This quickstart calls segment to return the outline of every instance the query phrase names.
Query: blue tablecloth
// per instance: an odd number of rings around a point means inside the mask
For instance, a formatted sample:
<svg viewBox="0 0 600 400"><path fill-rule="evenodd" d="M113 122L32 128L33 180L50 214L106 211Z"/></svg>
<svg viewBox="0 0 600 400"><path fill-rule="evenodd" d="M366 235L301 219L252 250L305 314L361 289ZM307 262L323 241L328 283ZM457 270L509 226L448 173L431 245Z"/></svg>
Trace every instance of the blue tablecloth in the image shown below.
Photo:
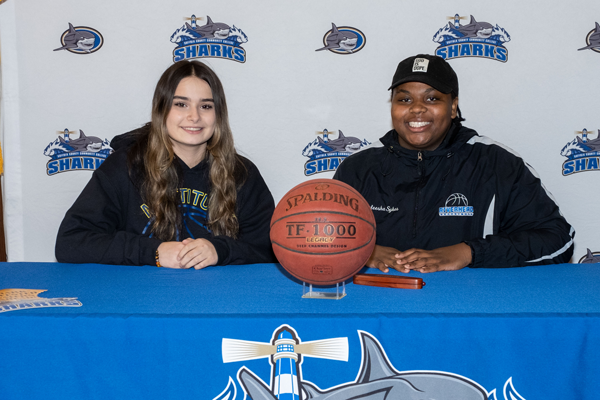
<svg viewBox="0 0 600 400"><path fill-rule="evenodd" d="M470 382L473 387L484 388L492 399L595 399L600 391L600 265L580 264L506 269L471 269L422 275L427 285L421 290L393 289L346 284L347 297L339 300L302 299L302 285L274 264L214 267L199 271L146 267L41 263L0 263L0 289L14 288L47 290L38 296L46 298L77 298L81 307L45 307L0 312L0 399L85 399L116 398L139 399L215 399L228 387L230 398L243 399L244 381L240 379L241 371L249 372L272 391L274 374L268 357L224 363L222 349L223 338L273 344L275 331L285 326L301 343L332 338L348 338L348 361L303 356L298 362L299 380L320 389L313 393L335 393L345 386L361 387L373 357L366 352L366 341L374 342L386 364L413 386L419 384L414 371Z"/></svg>

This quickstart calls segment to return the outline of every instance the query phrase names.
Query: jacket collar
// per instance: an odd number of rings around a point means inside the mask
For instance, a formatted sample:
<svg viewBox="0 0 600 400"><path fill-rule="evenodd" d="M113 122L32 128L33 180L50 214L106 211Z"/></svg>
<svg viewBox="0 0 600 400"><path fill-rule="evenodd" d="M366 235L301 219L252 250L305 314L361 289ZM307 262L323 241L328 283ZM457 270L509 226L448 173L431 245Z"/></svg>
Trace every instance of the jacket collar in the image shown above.
<svg viewBox="0 0 600 400"><path fill-rule="evenodd" d="M443 141L437 149L430 151L409 150L399 145L397 132L393 129L386 133L380 140L389 152L394 153L397 157L405 156L416 160L418 153L422 153L423 157L442 156L446 156L450 153L454 153L457 149L463 145L473 136L477 135L476 132L468 128L462 126L461 122L454 122L451 125Z"/></svg>

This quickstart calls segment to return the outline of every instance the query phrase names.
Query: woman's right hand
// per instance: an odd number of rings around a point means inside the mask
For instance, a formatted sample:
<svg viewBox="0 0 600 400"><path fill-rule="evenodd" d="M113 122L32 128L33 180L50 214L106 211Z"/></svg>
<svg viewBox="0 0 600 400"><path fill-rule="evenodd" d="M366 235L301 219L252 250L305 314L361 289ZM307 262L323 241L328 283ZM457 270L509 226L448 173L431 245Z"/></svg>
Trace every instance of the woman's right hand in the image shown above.
<svg viewBox="0 0 600 400"><path fill-rule="evenodd" d="M367 267L380 269L383 273L388 273L390 267L395 269L401 272L409 273L409 268L404 268L398 265L396 255L402 253L394 248L376 245L371 255L366 264Z"/></svg>
<svg viewBox="0 0 600 400"><path fill-rule="evenodd" d="M181 242L173 242L164 242L160 244L158 248L159 258L159 262L162 267L178 269L182 267L178 256L185 245Z"/></svg>

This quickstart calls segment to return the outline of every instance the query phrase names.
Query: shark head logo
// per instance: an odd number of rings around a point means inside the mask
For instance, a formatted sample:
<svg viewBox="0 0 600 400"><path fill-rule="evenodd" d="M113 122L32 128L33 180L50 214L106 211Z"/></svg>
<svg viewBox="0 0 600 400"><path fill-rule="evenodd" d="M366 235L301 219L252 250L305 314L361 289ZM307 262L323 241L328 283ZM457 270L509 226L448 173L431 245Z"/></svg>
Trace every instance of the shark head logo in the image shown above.
<svg viewBox="0 0 600 400"><path fill-rule="evenodd" d="M578 263L583 264L600 263L600 252L592 252L588 247L586 255L581 258Z"/></svg>
<svg viewBox="0 0 600 400"><path fill-rule="evenodd" d="M341 162L348 156L357 151L371 144L367 139L361 140L357 137L345 136L343 132L339 130L337 139L330 139L331 132L326 129L316 133L321 136L306 145L301 154L310 159L305 164L305 175L308 176L321 172L335 171Z"/></svg>
<svg viewBox="0 0 600 400"><path fill-rule="evenodd" d="M346 137L340 129L339 131L339 135L337 139L325 141L320 137L318 137L319 142L323 145L329 148L329 151L333 151L354 152L358 150L361 146L362 142L361 140L355 137Z"/></svg>
<svg viewBox="0 0 600 400"><path fill-rule="evenodd" d="M189 18L183 18L192 22L187 22L171 35L170 41L178 46L173 50L173 61L177 62L182 60L200 58L221 58L228 59L242 63L246 62L246 53L242 45L248 42L248 36L239 28L235 26L220 22L214 22L210 16L207 16L207 22L203 26L196 23L201 19L193 15Z"/></svg>
<svg viewBox="0 0 600 400"><path fill-rule="evenodd" d="M597 21L595 24L595 29L591 30L588 34L586 38L586 41L588 45L582 48L578 49L579 50L584 50L588 49L592 50L596 52L600 52L600 25Z"/></svg>
<svg viewBox="0 0 600 400"><path fill-rule="evenodd" d="M222 350L224 362L236 362L264 358L268 358L271 364L271 385L268 385L245 366L238 369L237 378L246 395L254 400L300 399L311 400L344 400L351 399L372 400L395 399L435 399L488 400L488 393L481 385L463 376L443 371L399 371L395 369L378 340L367 332L358 331L362 349L361 364L355 381L340 384L328 389L321 389L315 383L302 379L302 357L315 357L343 361L348 361L348 338L336 338L302 342L294 329L287 325L282 325L274 334L272 341L268 343L252 342L233 339L223 339ZM213 400L235 400L237 393L234 382L230 379L227 388ZM505 399L524 400L512 387L512 378L510 378L510 397L505 395ZM495 389L489 393L495 395Z"/></svg>
<svg viewBox="0 0 600 400"><path fill-rule="evenodd" d="M210 17L211 16L207 16L207 23L202 26L193 27L187 22L186 25L187 29L193 31L200 37L204 38L208 38L225 39L229 37L231 27L224 23L214 23Z"/></svg>
<svg viewBox="0 0 600 400"><path fill-rule="evenodd" d="M350 27L338 27L332 22L332 29L324 35L323 42L325 46L316 50L317 51L328 50L338 54L351 54L360 51L364 46L366 42L366 39L363 33L358 29Z"/></svg>
<svg viewBox="0 0 600 400"><path fill-rule="evenodd" d="M508 51L503 45L511 40L510 36L507 31L496 24L495 26L487 22L478 21L470 14L470 22L462 26L460 20L466 20L467 17L456 14L452 17L447 17L448 20L453 20L438 30L433 37L433 41L439 44L435 54L445 59L451 59L461 57L476 57L492 59L503 62L508 61Z"/></svg>
<svg viewBox="0 0 600 400"><path fill-rule="evenodd" d="M561 150L560 154L568 159L563 162L563 176L567 176L574 173L590 171L596 171L600 169L600 161L598 157L600 154L600 128L597 132L598 136L592 140L589 136L597 133L593 130L588 130L584 128L582 131L575 131L576 138L567 143Z"/></svg>
<svg viewBox="0 0 600 400"><path fill-rule="evenodd" d="M93 136L86 136L84 132L80 128L79 133L79 138L72 140L67 140L62 137L59 137L60 142L71 149L70 151L80 151L97 152L101 150L103 146L103 140L97 137Z"/></svg>
<svg viewBox="0 0 600 400"><path fill-rule="evenodd" d="M51 158L47 165L47 174L51 176L57 173L75 170L96 170L108 156L113 152L108 139L103 140L94 136L86 136L84 132L80 129L78 139L71 139L71 134L76 133L65 128L64 131L57 131L61 135L44 149L44 155Z"/></svg>
<svg viewBox="0 0 600 400"><path fill-rule="evenodd" d="M80 26L75 27L69 22L69 29L62 34L61 39L63 46L53 50L55 51L62 50L66 50L76 54L89 54L97 51L102 47L103 41L102 35L99 32L92 28Z"/></svg>
<svg viewBox="0 0 600 400"><path fill-rule="evenodd" d="M470 23L466 25L462 25L456 28L464 37L475 37L485 39L489 38L492 34L494 26L489 23L485 22L478 22L471 14L470 19ZM451 28L453 27L452 22L449 22Z"/></svg>

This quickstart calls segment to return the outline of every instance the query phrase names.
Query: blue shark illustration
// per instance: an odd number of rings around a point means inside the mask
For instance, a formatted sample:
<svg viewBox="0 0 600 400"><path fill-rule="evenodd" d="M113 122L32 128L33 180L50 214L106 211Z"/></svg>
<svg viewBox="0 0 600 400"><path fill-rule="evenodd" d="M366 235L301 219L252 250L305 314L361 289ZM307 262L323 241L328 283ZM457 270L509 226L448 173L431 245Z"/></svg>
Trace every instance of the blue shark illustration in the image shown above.
<svg viewBox="0 0 600 400"><path fill-rule="evenodd" d="M355 381L340 385L328 390L322 390L312 383L304 380L300 381L300 388L304 395L299 397L308 400L344 400L351 399L374 400L411 399L434 400L454 399L469 400L488 400L487 391L477 383L459 375L438 371L415 371L399 372L392 366L378 341L367 332L359 332L362 345L362 360L360 370ZM248 396L255 400L277 400L276 396L266 384L244 366L238 371L238 379Z"/></svg>
<svg viewBox="0 0 600 400"><path fill-rule="evenodd" d="M96 39L94 35L88 31L82 30L76 30L70 22L69 24L69 29L67 34L63 37L64 46L53 50L56 51L69 49L82 50L88 53L92 50L95 44Z"/></svg>
<svg viewBox="0 0 600 400"><path fill-rule="evenodd" d="M596 23L594 32L590 34L587 38L588 44L588 46L578 49L579 50L592 49L596 49L600 50L600 25L597 21Z"/></svg>
<svg viewBox="0 0 600 400"><path fill-rule="evenodd" d="M462 25L456 28L453 23L449 21L449 27L458 31L465 37L476 37L485 39L491 37L494 27L490 23L484 22L478 22L471 14L470 19L470 23L466 25Z"/></svg>
<svg viewBox="0 0 600 400"><path fill-rule="evenodd" d="M582 257L579 261L580 264L585 264L600 263L600 253L594 252L592 252L588 247L586 256Z"/></svg>
<svg viewBox="0 0 600 400"><path fill-rule="evenodd" d="M93 136L86 136L82 130L79 130L80 136L78 139L72 140L66 140L61 137L59 137L60 142L64 145L69 146L72 150L70 151L82 151L97 152L101 150L103 146L103 140L97 137Z"/></svg>
<svg viewBox="0 0 600 400"><path fill-rule="evenodd" d="M203 38L208 38L225 39L229 37L231 27L224 23L215 23L211 20L210 16L207 16L207 21L206 25L193 27L188 23L186 21L186 27L189 31L193 31L198 35Z"/></svg>
<svg viewBox="0 0 600 400"><path fill-rule="evenodd" d="M331 32L327 37L326 40L327 45L315 51L327 50L340 49L352 53L355 48L356 48L358 40L358 36L354 32L346 31L339 31L336 25L333 22Z"/></svg>

